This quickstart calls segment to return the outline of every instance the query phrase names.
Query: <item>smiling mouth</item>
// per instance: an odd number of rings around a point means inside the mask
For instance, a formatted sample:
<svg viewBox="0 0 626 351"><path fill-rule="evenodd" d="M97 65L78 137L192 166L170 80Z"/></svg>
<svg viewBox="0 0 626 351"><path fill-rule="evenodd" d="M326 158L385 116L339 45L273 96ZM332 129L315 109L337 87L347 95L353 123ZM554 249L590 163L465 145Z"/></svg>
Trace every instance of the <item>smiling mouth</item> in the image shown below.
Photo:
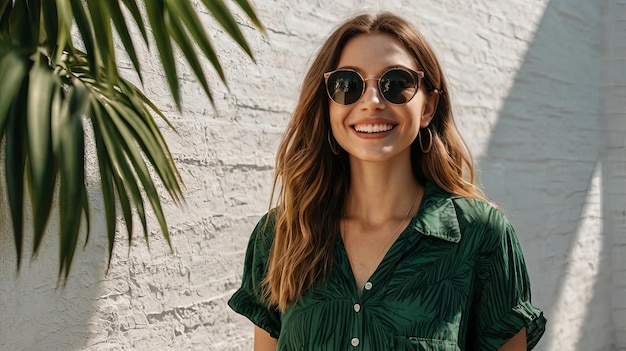
<svg viewBox="0 0 626 351"><path fill-rule="evenodd" d="M357 124L359 125L354 125L353 127L357 132L370 134L381 133L389 131L396 127L394 126L396 125L388 124Z"/></svg>

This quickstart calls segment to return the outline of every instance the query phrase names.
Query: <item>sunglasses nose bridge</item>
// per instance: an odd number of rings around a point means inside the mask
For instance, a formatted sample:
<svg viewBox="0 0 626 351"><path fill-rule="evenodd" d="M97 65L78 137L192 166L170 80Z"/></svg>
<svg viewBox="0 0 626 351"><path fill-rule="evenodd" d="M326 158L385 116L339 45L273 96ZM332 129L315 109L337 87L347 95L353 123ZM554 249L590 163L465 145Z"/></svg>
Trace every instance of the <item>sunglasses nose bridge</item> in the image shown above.
<svg viewBox="0 0 626 351"><path fill-rule="evenodd" d="M375 81L374 84L375 87L377 87L380 80L380 78L378 77L371 77L367 78L362 78L364 86L365 90L367 87L367 81L371 80Z"/></svg>
<svg viewBox="0 0 626 351"><path fill-rule="evenodd" d="M363 78L363 92L361 98L364 98L367 94L368 96L368 90L372 91L373 96L377 98L378 102L380 102L384 100L384 98L382 94L379 86L380 78L378 77L370 77L368 78ZM368 86L367 81L371 80L375 82L369 85Z"/></svg>

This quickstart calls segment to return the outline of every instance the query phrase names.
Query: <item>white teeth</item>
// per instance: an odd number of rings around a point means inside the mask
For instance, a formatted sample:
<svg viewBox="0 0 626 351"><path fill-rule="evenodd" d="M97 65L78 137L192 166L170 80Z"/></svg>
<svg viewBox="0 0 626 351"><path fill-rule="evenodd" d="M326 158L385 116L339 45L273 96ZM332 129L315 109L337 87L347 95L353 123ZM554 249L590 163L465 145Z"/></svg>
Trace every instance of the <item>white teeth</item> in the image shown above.
<svg viewBox="0 0 626 351"><path fill-rule="evenodd" d="M392 129L393 129L393 125L389 124L360 124L354 126L355 130L359 132L368 133L379 133L388 131Z"/></svg>

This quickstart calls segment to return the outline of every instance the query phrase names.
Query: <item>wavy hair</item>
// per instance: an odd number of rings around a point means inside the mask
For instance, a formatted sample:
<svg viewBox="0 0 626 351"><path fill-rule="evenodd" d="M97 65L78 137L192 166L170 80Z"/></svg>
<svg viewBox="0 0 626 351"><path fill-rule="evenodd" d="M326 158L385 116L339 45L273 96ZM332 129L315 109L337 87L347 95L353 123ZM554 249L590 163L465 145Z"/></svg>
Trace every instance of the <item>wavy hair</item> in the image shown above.
<svg viewBox="0 0 626 351"><path fill-rule="evenodd" d="M424 38L408 21L388 12L375 15L362 14L345 21L328 38L319 51L305 77L297 105L278 150L272 200L277 196L275 208L272 212L275 217L274 236L266 277L263 282L264 296L267 302L283 311L298 300L302 293L324 278L333 265L333 251L338 238L341 217L350 184L350 171L347 153L342 150L339 155L333 154L328 141L330 131L329 100L324 86L323 73L336 69L343 49L348 41L358 35L385 33L397 38L414 57L419 68L425 72L422 86L429 98L438 98L437 108L429 127L432 137L432 149L427 154L421 151L418 140L414 141L411 149L412 167L416 179L421 182L430 181L450 193L466 197L483 198L482 194L474 184L474 167L472 157L454 122L446 82L439 64L432 50Z"/></svg>

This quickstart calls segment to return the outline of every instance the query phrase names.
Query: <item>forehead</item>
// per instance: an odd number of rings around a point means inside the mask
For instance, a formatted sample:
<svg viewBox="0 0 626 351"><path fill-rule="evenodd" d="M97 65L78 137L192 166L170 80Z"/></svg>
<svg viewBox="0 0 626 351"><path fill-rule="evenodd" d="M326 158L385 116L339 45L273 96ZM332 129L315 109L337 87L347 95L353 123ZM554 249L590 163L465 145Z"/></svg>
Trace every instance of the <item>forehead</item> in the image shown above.
<svg viewBox="0 0 626 351"><path fill-rule="evenodd" d="M385 69L395 66L402 66L416 70L418 69L415 58L412 55L397 38L387 34L361 34L349 40L342 50L337 68L350 67L368 75L382 73Z"/></svg>

